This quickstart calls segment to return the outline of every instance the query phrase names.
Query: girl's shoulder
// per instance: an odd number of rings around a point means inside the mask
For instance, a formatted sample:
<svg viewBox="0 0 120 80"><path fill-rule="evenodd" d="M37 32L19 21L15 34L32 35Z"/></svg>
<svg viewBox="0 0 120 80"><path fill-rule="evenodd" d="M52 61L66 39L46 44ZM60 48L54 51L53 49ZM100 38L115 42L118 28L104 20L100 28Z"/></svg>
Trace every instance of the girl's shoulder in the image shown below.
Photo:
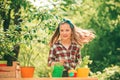
<svg viewBox="0 0 120 80"><path fill-rule="evenodd" d="M60 45L62 43L60 41L56 41L53 45Z"/></svg>
<svg viewBox="0 0 120 80"><path fill-rule="evenodd" d="M52 47L56 47L62 44L58 41L56 42L52 45Z"/></svg>

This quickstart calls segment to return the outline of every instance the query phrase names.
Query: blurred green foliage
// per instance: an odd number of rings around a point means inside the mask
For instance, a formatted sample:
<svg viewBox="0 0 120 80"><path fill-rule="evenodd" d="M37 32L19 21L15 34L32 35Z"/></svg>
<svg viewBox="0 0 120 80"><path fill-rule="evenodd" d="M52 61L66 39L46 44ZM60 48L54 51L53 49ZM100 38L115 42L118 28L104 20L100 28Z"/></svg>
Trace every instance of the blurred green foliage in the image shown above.
<svg viewBox="0 0 120 80"><path fill-rule="evenodd" d="M112 67L105 68L102 72L99 71L90 75L93 75L91 76L98 77L99 80L119 80L120 78L120 66L110 66Z"/></svg>

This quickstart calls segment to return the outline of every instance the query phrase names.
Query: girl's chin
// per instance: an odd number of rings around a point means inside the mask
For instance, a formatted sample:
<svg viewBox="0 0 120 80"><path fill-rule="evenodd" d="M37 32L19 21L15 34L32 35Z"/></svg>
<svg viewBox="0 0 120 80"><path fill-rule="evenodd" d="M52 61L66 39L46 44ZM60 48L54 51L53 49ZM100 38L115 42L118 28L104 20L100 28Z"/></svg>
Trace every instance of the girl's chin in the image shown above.
<svg viewBox="0 0 120 80"><path fill-rule="evenodd" d="M64 38L61 40L69 40L71 38Z"/></svg>

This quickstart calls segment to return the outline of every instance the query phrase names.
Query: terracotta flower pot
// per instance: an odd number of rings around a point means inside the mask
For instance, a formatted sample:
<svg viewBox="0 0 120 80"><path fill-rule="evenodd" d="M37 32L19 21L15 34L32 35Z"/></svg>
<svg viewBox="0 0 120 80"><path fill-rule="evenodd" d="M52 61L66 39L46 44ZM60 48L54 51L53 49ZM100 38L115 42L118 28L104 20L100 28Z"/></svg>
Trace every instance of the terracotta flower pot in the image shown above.
<svg viewBox="0 0 120 80"><path fill-rule="evenodd" d="M78 68L77 71L77 77L88 77L89 75L90 69L88 68Z"/></svg>
<svg viewBox="0 0 120 80"><path fill-rule="evenodd" d="M36 68L32 67L21 67L21 77L24 78L32 78L34 74L34 69Z"/></svg>

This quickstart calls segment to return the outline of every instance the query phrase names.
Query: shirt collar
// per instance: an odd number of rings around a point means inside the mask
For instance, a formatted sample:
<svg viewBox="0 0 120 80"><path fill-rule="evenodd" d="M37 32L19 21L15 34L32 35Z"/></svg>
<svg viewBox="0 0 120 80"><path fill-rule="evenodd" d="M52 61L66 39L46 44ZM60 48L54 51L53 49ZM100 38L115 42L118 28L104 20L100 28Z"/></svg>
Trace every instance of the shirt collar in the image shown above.
<svg viewBox="0 0 120 80"><path fill-rule="evenodd" d="M59 40L55 43L62 44L61 41L62 40ZM71 44L75 44L74 40L73 42L72 40Z"/></svg>

